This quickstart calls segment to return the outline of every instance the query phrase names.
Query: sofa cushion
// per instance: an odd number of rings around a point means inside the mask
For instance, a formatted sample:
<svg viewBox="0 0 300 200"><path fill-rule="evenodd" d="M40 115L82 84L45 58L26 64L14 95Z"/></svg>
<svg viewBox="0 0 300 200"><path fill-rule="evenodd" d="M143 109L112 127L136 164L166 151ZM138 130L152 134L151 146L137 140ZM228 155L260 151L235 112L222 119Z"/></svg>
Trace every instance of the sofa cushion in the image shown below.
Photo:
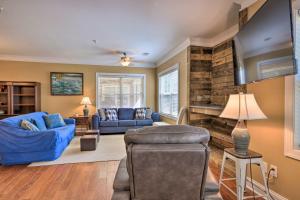
<svg viewBox="0 0 300 200"><path fill-rule="evenodd" d="M132 120L134 119L134 115L135 111L133 108L119 108L118 111L118 119L121 120Z"/></svg>
<svg viewBox="0 0 300 200"><path fill-rule="evenodd" d="M152 119L152 113L153 113L152 109L148 108L146 110L146 114L145 118L148 119Z"/></svg>
<svg viewBox="0 0 300 200"><path fill-rule="evenodd" d="M132 126L136 126L136 120L120 120L118 121L119 123L119 127L125 127Z"/></svg>
<svg viewBox="0 0 300 200"><path fill-rule="evenodd" d="M154 121L150 119L146 119L144 120L136 120L137 126L152 126L153 122Z"/></svg>
<svg viewBox="0 0 300 200"><path fill-rule="evenodd" d="M61 127L66 125L66 124L63 119L61 115L57 113L55 114L51 114L43 116L43 117L45 121L45 123L48 129L51 129Z"/></svg>
<svg viewBox="0 0 300 200"><path fill-rule="evenodd" d="M98 108L98 113L101 119L101 120L105 121L106 120L105 109L104 108L100 108L99 110Z"/></svg>
<svg viewBox="0 0 300 200"><path fill-rule="evenodd" d="M115 109L105 109L105 112L106 120L110 121L114 121L118 120L117 110Z"/></svg>
<svg viewBox="0 0 300 200"><path fill-rule="evenodd" d="M27 120L22 120L20 125L23 129L35 132L41 131L37 128L39 127L37 127L31 122Z"/></svg>
<svg viewBox="0 0 300 200"><path fill-rule="evenodd" d="M135 119L139 120L143 120L146 119L146 108L136 108L135 111Z"/></svg>
<svg viewBox="0 0 300 200"><path fill-rule="evenodd" d="M4 123L14 127L19 128L22 120L25 119L29 121L34 120L40 119L44 120L43 119L42 117L47 114L43 112L33 112L35 113L31 113L17 116L11 117L1 120L1 122L5 122Z"/></svg>
<svg viewBox="0 0 300 200"><path fill-rule="evenodd" d="M37 126L37 128L41 131L46 131L47 129L44 119L41 117L36 117L32 119L33 124Z"/></svg>
<svg viewBox="0 0 300 200"><path fill-rule="evenodd" d="M118 127L118 121L100 121L100 127Z"/></svg>

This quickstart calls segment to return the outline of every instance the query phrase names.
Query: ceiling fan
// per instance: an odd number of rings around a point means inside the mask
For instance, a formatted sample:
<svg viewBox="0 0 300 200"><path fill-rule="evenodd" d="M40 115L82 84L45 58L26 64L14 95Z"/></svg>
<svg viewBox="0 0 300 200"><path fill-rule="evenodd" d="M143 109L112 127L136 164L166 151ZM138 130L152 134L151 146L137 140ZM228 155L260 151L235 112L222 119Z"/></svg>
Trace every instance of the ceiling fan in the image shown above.
<svg viewBox="0 0 300 200"><path fill-rule="evenodd" d="M146 52L142 53L136 53L129 51L125 51L113 50L104 48L97 46L97 41L93 40L93 42L96 46L98 50L98 55L99 55L118 56L119 58L119 59L118 63L125 67L136 64L148 65L152 65L153 64L145 61L137 60L133 57L138 56L147 56L150 54ZM154 67L154 64L153 65Z"/></svg>

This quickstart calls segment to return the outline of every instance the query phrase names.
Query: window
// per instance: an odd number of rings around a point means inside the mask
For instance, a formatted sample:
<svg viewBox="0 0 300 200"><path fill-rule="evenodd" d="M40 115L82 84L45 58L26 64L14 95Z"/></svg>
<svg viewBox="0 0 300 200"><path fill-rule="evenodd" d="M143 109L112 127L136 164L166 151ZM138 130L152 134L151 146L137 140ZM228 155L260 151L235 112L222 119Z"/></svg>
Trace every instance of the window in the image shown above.
<svg viewBox="0 0 300 200"><path fill-rule="evenodd" d="M175 66L161 73L159 73L159 111L161 114L173 117L177 117L178 113L178 109L179 105L178 100L178 88L179 84L178 77L178 65L175 65Z"/></svg>
<svg viewBox="0 0 300 200"><path fill-rule="evenodd" d="M97 108L104 107L118 107L116 108L125 107L129 108L140 107L145 107L145 90L144 92L145 84L145 75L141 74L109 74L97 73L96 83L97 85Z"/></svg>
<svg viewBox="0 0 300 200"><path fill-rule="evenodd" d="M300 160L300 75L299 71L300 61L299 63L300 55L300 12L297 12L295 19L295 34L294 32L295 40L295 54L297 61L298 70L298 74L294 76L289 76L285 78L285 139L284 149L285 151L285 155L296 159Z"/></svg>

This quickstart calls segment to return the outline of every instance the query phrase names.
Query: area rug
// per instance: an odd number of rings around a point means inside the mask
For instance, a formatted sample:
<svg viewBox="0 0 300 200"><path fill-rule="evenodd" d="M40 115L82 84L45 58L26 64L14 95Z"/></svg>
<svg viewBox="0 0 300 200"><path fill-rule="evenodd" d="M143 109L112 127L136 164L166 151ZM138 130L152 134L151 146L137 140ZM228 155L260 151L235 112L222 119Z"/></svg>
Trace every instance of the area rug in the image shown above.
<svg viewBox="0 0 300 200"><path fill-rule="evenodd" d="M126 155L124 139L124 135L101 135L100 140L95 151L80 151L80 137L75 137L68 146L63 153L57 160L44 162L39 162L31 163L28 167L40 166L55 165L73 163L95 162L100 161L107 161L120 160Z"/></svg>

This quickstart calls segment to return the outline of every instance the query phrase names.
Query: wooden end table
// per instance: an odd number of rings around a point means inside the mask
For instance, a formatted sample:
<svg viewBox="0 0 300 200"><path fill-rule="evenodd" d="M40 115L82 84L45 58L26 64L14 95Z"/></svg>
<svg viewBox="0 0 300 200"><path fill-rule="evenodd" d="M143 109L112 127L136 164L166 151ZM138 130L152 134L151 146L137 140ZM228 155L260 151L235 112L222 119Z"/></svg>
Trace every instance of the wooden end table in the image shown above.
<svg viewBox="0 0 300 200"><path fill-rule="evenodd" d="M69 117L75 119L75 123L77 127L83 128L83 127L87 129L89 129L90 125L90 117L88 116L83 116L79 115L81 116L73 116Z"/></svg>

